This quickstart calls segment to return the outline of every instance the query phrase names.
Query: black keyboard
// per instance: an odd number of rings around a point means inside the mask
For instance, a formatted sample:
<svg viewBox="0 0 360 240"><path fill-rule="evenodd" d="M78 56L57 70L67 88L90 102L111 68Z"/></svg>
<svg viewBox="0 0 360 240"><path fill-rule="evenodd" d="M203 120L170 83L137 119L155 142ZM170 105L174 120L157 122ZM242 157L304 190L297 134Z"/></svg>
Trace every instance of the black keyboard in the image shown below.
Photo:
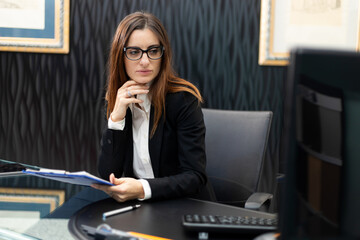
<svg viewBox="0 0 360 240"><path fill-rule="evenodd" d="M183 215L182 223L186 230L192 231L203 232L216 232L249 233L261 233L271 231L275 231L277 228L277 219L275 214L273 218L254 217L240 216L230 216L208 215L204 215L193 214L189 215Z"/></svg>

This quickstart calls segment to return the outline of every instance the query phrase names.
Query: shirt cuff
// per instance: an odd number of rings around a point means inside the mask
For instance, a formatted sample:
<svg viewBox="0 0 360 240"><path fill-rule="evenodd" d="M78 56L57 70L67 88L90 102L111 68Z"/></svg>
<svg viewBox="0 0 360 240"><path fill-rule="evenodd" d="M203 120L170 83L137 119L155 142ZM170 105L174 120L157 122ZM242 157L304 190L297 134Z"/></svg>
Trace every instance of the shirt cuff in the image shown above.
<svg viewBox="0 0 360 240"><path fill-rule="evenodd" d="M137 199L141 201L146 200L151 198L151 194L152 195L150 186L147 180L141 179L138 180L141 182L141 183L143 187L144 193L144 198L142 199Z"/></svg>
<svg viewBox="0 0 360 240"><path fill-rule="evenodd" d="M125 117L124 119L117 122L113 122L111 119L111 115L110 118L108 120L108 128L114 130L123 130L125 126Z"/></svg>

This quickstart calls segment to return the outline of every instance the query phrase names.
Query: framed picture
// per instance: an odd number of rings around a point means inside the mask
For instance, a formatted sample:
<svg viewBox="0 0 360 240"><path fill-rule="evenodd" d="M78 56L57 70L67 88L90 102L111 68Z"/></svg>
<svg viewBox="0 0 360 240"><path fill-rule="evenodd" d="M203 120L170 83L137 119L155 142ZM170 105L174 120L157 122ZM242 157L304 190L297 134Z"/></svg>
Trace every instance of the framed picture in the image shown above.
<svg viewBox="0 0 360 240"><path fill-rule="evenodd" d="M69 16L70 0L0 0L0 51L32 52L47 53L61 53L65 54L69 52Z"/></svg>
<svg viewBox="0 0 360 240"><path fill-rule="evenodd" d="M0 211L7 211L8 213L12 211L33 211L38 212L40 217L43 217L55 210L58 207L64 203L65 197L65 190L32 189L7 188L0 188Z"/></svg>
<svg viewBox="0 0 360 240"><path fill-rule="evenodd" d="M358 51L360 47L360 19L359 0L323 0L319 1L309 0L261 0L261 13L260 26L259 49L259 65L287 65L289 57L290 50L295 47L300 47L338 49Z"/></svg>

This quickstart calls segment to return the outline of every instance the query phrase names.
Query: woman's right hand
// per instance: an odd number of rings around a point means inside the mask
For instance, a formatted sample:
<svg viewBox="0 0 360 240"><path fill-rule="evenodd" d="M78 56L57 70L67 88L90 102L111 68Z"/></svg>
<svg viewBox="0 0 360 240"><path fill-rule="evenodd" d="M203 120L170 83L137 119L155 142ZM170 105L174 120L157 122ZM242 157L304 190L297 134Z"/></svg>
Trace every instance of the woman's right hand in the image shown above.
<svg viewBox="0 0 360 240"><path fill-rule="evenodd" d="M112 186L97 184L93 184L90 186L96 189L104 191L106 193L117 201L119 202L123 202L134 199L143 199L145 196L142 184L139 180L132 178L115 178L113 172L110 176L109 181L116 186Z"/></svg>
<svg viewBox="0 0 360 240"><path fill-rule="evenodd" d="M143 101L136 98L135 96L139 94L146 94L150 91L148 86L143 84L139 84L133 80L129 80L126 82L118 89L114 108L110 116L113 122L117 122L123 120L125 117L127 109L130 103L142 103Z"/></svg>

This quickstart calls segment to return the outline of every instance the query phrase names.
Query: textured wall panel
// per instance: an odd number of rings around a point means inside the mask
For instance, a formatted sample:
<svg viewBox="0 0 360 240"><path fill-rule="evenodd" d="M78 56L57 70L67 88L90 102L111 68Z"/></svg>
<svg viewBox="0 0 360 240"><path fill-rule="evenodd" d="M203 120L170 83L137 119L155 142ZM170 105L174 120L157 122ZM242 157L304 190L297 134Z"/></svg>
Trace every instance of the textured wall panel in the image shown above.
<svg viewBox="0 0 360 240"><path fill-rule="evenodd" d="M112 36L120 20L127 14L136 10L145 10L153 13L161 19L169 33L173 49L175 67L181 77L188 79L199 87L205 98L205 107L224 109L249 110L271 110L275 113L269 145L268 161L265 167L266 176L271 177L277 171L279 146L282 122L282 88L286 69L279 67L261 67L257 65L260 9L260 0L111 0L71 0L70 51L69 55L0 52L0 158L53 168L72 170L86 170L96 174L96 164L102 127L104 123L104 86L106 82L106 62ZM264 189L272 188L272 183L264 181Z"/></svg>

